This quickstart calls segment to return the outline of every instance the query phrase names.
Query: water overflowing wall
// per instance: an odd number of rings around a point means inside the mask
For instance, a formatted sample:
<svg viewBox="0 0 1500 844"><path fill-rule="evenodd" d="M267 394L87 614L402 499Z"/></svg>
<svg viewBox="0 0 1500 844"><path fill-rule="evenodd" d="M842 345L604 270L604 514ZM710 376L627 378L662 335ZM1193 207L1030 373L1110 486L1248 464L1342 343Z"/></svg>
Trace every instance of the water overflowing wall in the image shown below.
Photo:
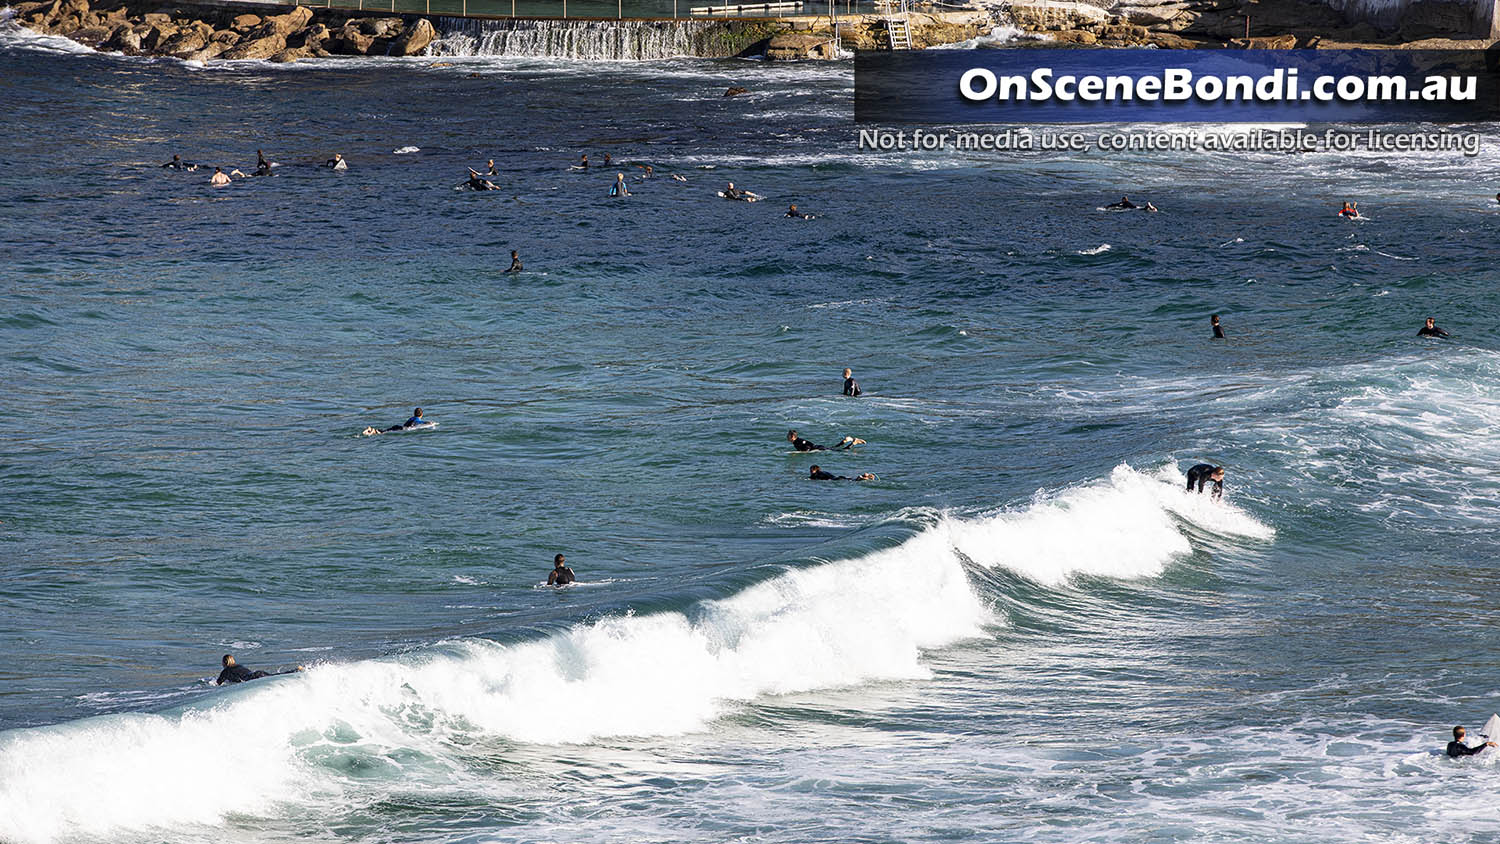
<svg viewBox="0 0 1500 844"><path fill-rule="evenodd" d="M434 20L442 37L429 47L429 54L441 56L510 56L608 60L654 60L681 57L725 57L738 55L766 40L779 27L759 22L691 20L674 21L516 20L486 20L446 17Z"/></svg>

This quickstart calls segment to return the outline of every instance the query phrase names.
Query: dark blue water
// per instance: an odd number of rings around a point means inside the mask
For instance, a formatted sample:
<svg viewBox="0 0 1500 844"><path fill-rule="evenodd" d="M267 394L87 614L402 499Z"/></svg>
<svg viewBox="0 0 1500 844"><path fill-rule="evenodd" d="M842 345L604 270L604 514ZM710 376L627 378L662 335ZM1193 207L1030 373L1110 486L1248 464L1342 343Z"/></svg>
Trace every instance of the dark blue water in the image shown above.
<svg viewBox="0 0 1500 844"><path fill-rule="evenodd" d="M1452 765L1432 754L1454 722L1476 727L1494 708L1494 529L1500 362L1490 324L1496 301L1493 126L1480 157L865 154L855 149L848 66L686 61L621 64L487 58L216 68L66 53L11 33L0 50L0 226L6 499L0 532L0 840L841 841L1485 840L1497 833L1489 765ZM160 170L170 156L249 170L257 148L279 163L275 176L210 189L207 174ZM257 669L309 665L307 673L224 690L210 686L224 651ZM1179 491L1181 469L1204 460L1230 467L1224 505ZM857 452L799 456L784 441L789 427L820 443L864 437ZM554 553L565 552L581 583L562 591L540 587ZM493 157L502 191L473 194L453 187ZM372 438L420 405L438 428ZM1162 208L1156 215L1096 211L1125 192ZM867 483L805 481L810 464L879 478ZM715 197L728 180L767 198L752 205ZM1427 314L1455 336L1445 343L1413 336ZM866 389L857 401L838 395L845 365ZM1368 222L1336 219L1340 200L1358 199ZM627 172L632 198L606 197L615 172ZM583 151L614 169L567 170ZM337 151L350 161L342 174L316 166ZM1230 341L1207 339L1217 311ZM527 271L504 275L515 248ZM815 219L782 218L792 201Z"/></svg>

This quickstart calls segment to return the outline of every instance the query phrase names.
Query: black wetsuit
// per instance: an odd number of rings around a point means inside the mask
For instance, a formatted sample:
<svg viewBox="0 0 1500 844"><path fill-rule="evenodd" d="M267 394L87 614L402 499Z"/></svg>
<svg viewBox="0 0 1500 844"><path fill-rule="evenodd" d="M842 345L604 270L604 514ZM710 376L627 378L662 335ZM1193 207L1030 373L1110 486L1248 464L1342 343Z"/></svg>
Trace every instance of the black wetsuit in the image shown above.
<svg viewBox="0 0 1500 844"><path fill-rule="evenodd" d="M1202 494L1205 484L1212 482L1213 486L1212 497L1217 498L1222 497L1223 485L1223 480L1213 481L1212 476L1215 467L1209 464L1197 464L1189 469L1187 473L1187 489L1191 492L1196 484L1198 492Z"/></svg>
<svg viewBox="0 0 1500 844"><path fill-rule="evenodd" d="M523 271L523 267L522 263L518 257L512 259L512 263L506 271L508 273L518 273Z"/></svg>
<svg viewBox="0 0 1500 844"><path fill-rule="evenodd" d="M843 395L854 397L862 396L862 391L858 383L853 377L845 378L843 386Z"/></svg>
<svg viewBox="0 0 1500 844"><path fill-rule="evenodd" d="M1213 339L1227 339L1221 325L1217 323L1212 324L1213 332Z"/></svg>
<svg viewBox="0 0 1500 844"><path fill-rule="evenodd" d="M800 452L837 450L835 449L849 450L853 445L852 441L844 443L838 446L832 448L819 445L805 439L798 437L791 441L795 449Z"/></svg>
<svg viewBox="0 0 1500 844"><path fill-rule="evenodd" d="M244 682L272 675L266 671L252 671L244 666L236 664L224 668L216 681L218 685Z"/></svg>
<svg viewBox="0 0 1500 844"><path fill-rule="evenodd" d="M1438 327L1434 326L1430 329L1424 325L1418 332L1418 336L1447 337L1451 336L1447 332Z"/></svg>
<svg viewBox="0 0 1500 844"><path fill-rule="evenodd" d="M556 568L548 575L547 585L562 586L575 582L576 578L573 571L568 567L564 566L561 568Z"/></svg>
<svg viewBox="0 0 1500 844"><path fill-rule="evenodd" d="M1121 202L1113 203L1105 207L1109 209L1129 209L1133 210L1141 207L1127 200L1122 200Z"/></svg>
<svg viewBox="0 0 1500 844"><path fill-rule="evenodd" d="M820 470L816 472L810 473L809 478L813 480L856 480L846 476L837 476L825 471Z"/></svg>
<svg viewBox="0 0 1500 844"><path fill-rule="evenodd" d="M1450 741L1447 746L1446 755L1452 758L1475 755L1486 749L1487 744L1481 744L1474 747L1470 747L1464 743L1459 741Z"/></svg>

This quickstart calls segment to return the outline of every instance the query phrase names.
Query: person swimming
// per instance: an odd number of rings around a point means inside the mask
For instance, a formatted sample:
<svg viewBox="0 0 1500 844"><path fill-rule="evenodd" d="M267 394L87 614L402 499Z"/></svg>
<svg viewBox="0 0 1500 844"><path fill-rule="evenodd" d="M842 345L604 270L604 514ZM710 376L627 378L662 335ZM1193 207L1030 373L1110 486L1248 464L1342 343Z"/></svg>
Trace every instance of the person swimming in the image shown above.
<svg viewBox="0 0 1500 844"><path fill-rule="evenodd" d="M257 164L253 175L260 176L265 176L270 175L273 164L266 159L261 150L257 150Z"/></svg>
<svg viewBox="0 0 1500 844"><path fill-rule="evenodd" d="M734 183L730 181L723 192L724 199L739 200L745 198L746 192L735 188Z"/></svg>
<svg viewBox="0 0 1500 844"><path fill-rule="evenodd" d="M171 161L161 165L161 169L173 169L179 171L194 171L199 168L197 164L189 164L182 161L179 154L174 154Z"/></svg>
<svg viewBox="0 0 1500 844"><path fill-rule="evenodd" d="M560 553L554 556L554 569L550 571L547 578L546 585L561 587L576 582L576 577L572 569L565 565L565 556Z"/></svg>
<svg viewBox="0 0 1500 844"><path fill-rule="evenodd" d="M1497 746L1495 741L1489 740L1471 747L1466 743L1466 728L1460 725L1453 728L1453 740L1448 743L1446 749L1446 755L1451 758L1458 758L1477 754L1488 748Z"/></svg>
<svg viewBox="0 0 1500 844"><path fill-rule="evenodd" d="M822 470L819 465L810 466L809 479L814 480L839 480L864 481L875 480L876 476L871 473L864 473L856 477L851 477L839 475L835 475Z"/></svg>
<svg viewBox="0 0 1500 844"><path fill-rule="evenodd" d="M1218 314L1213 314L1211 317L1211 325L1213 332L1213 339L1227 339L1220 322L1220 318Z"/></svg>
<svg viewBox="0 0 1500 844"><path fill-rule="evenodd" d="M1122 198L1119 202L1110 204L1106 206L1106 209L1137 209L1141 207L1129 200L1128 196L1122 196Z"/></svg>
<svg viewBox="0 0 1500 844"><path fill-rule="evenodd" d="M488 170L485 175L490 176L498 176L498 171L493 159L489 159L487 163Z"/></svg>
<svg viewBox="0 0 1500 844"><path fill-rule="evenodd" d="M477 191L484 191L497 190L500 188L496 184L482 177L475 169L469 168L469 179L462 185L470 190Z"/></svg>
<svg viewBox="0 0 1500 844"><path fill-rule="evenodd" d="M588 169L590 165L587 153L581 155L581 158L579 164L574 166L580 169Z"/></svg>
<svg viewBox="0 0 1500 844"><path fill-rule="evenodd" d="M1435 325L1435 319L1431 317L1427 317L1423 327L1419 329L1418 336L1439 337L1451 337L1448 333Z"/></svg>
<svg viewBox="0 0 1500 844"><path fill-rule="evenodd" d="M391 426L385 429L378 429L372 426L364 429L363 434L368 436L391 432L407 430L421 426L435 424L424 417L422 408L417 407L410 418L403 423Z"/></svg>
<svg viewBox="0 0 1500 844"><path fill-rule="evenodd" d="M784 216L787 218L803 219L804 220L809 219L809 215L800 212L796 204L791 204L788 211Z"/></svg>
<svg viewBox="0 0 1500 844"><path fill-rule="evenodd" d="M798 436L797 431L793 429L788 431L786 439L791 443L797 452L840 450L850 450L857 445L866 444L865 440L850 436L845 436L837 446L831 448L813 443Z"/></svg>
<svg viewBox="0 0 1500 844"><path fill-rule="evenodd" d="M1354 217L1358 215L1358 213L1350 201L1344 201L1338 215L1342 217Z"/></svg>
<svg viewBox="0 0 1500 844"><path fill-rule="evenodd" d="M216 681L216 685L222 685L239 683L271 676L276 676L304 671L306 667L300 665L291 670L275 672L269 672L262 670L253 671L237 663L233 655L225 653L221 660L222 670Z"/></svg>
<svg viewBox="0 0 1500 844"><path fill-rule="evenodd" d="M340 153L335 153L334 157L325 162L325 166L330 169L340 171L348 169L347 164L343 157Z"/></svg>
<svg viewBox="0 0 1500 844"><path fill-rule="evenodd" d="M1148 212L1157 212L1160 210L1153 205L1149 200L1144 206L1144 210Z"/></svg>
<svg viewBox="0 0 1500 844"><path fill-rule="evenodd" d="M517 250L511 250L511 258L512 260L510 266L505 272L508 273L519 273L523 271L523 266L521 260L519 259Z"/></svg>
<svg viewBox="0 0 1500 844"><path fill-rule="evenodd" d="M1216 500L1222 498L1225 469L1221 466L1214 466L1210 464L1196 464L1187 471L1187 490L1191 492L1196 484L1198 494L1202 493L1206 483L1212 482L1213 486L1211 497Z"/></svg>
<svg viewBox="0 0 1500 844"><path fill-rule="evenodd" d="M617 174L617 178L614 184L610 187L609 194L610 197L627 197L631 195L625 183L623 172Z"/></svg>
<svg viewBox="0 0 1500 844"><path fill-rule="evenodd" d="M215 187L228 186L231 182L230 175L223 172L221 167L216 166L210 181L210 185Z"/></svg>
<svg viewBox="0 0 1500 844"><path fill-rule="evenodd" d="M612 165L612 157L610 153L605 153L603 159L603 164L606 168Z"/></svg>
<svg viewBox="0 0 1500 844"><path fill-rule="evenodd" d="M654 169L652 165L646 164L636 164L632 165L642 169L643 173L641 177L644 180L652 178L654 174Z"/></svg>
<svg viewBox="0 0 1500 844"><path fill-rule="evenodd" d="M843 395L850 397L858 397L862 395L862 391L860 385L853 377L851 368L845 368L843 371Z"/></svg>

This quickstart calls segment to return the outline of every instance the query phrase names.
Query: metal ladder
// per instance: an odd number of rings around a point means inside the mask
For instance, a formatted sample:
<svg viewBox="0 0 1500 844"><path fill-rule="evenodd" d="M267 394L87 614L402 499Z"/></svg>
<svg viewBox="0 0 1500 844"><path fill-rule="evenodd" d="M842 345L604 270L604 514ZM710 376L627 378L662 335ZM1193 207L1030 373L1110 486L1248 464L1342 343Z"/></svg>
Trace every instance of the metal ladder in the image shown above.
<svg viewBox="0 0 1500 844"><path fill-rule="evenodd" d="M886 0L879 4L881 13L885 20L890 49L894 51L899 50L913 50L910 32L909 9L906 0Z"/></svg>

